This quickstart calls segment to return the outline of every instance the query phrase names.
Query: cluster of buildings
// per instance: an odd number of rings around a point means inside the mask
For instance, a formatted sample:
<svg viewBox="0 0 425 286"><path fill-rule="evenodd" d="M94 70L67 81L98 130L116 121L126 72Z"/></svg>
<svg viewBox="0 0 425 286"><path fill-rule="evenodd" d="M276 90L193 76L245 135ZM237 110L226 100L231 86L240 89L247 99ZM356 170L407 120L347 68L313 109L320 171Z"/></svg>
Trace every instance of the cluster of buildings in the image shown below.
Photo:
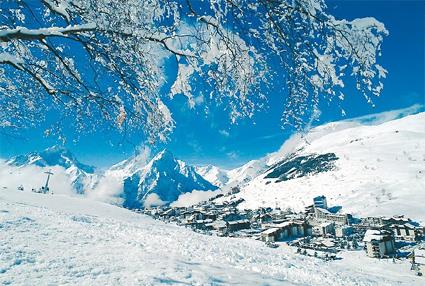
<svg viewBox="0 0 425 286"><path fill-rule="evenodd" d="M314 197L312 206L306 207L304 212L297 213L289 210L266 208L261 208L253 210L240 210L237 206L245 200L229 195L229 200L215 200L222 194L207 201L191 207L161 207L143 210L143 212L157 219L172 222L189 227L199 232L209 234L215 233L220 236L241 237L249 237L263 241L270 247L277 247L277 242L285 242L297 248L297 253L305 253L309 250L314 252L314 256L320 257L318 253L324 253L324 257L335 257L335 253L343 249L359 249L363 248L368 256L376 258L396 257L400 255L397 251L399 245L408 245L410 250L409 255L412 260L412 270L416 270L418 274L424 272L425 259L424 255L425 251L418 247L424 236L424 228L404 216L386 217L372 217L358 218L339 211L332 211L329 207L325 196Z"/></svg>

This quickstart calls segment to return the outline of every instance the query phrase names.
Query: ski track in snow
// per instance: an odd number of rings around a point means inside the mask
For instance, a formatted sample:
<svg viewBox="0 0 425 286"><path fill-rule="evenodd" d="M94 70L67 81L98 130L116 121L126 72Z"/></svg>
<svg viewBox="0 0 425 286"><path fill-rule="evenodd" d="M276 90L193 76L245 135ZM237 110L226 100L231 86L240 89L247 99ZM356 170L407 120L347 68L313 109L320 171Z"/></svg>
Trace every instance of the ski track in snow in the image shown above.
<svg viewBox="0 0 425 286"><path fill-rule="evenodd" d="M56 285L60 284L85 285L350 285L423 285L424 280L416 276L410 271L408 262L393 262L367 258L363 252L343 252L344 259L332 262L325 262L318 259L296 255L293 248L285 247L270 249L260 242L251 239L223 238L198 234L188 229L156 221L146 216L134 213L122 208L94 201L62 195L46 195L8 190L0 190L0 285Z"/></svg>

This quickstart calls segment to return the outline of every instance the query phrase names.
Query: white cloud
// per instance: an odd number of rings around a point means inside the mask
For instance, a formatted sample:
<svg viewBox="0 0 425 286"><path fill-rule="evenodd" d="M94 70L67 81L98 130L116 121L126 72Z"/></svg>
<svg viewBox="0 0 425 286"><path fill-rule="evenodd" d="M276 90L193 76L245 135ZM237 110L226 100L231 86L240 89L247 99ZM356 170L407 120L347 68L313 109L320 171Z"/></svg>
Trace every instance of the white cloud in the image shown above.
<svg viewBox="0 0 425 286"><path fill-rule="evenodd" d="M219 133L220 134L225 137L229 137L230 135L230 133L228 131L224 130L220 130L218 131Z"/></svg>
<svg viewBox="0 0 425 286"><path fill-rule="evenodd" d="M98 183L93 190L87 190L86 196L90 199L101 201L107 203L118 205L122 205L122 198L119 197L123 190L123 181L118 177L109 176L105 176L100 179Z"/></svg>
<svg viewBox="0 0 425 286"><path fill-rule="evenodd" d="M229 151L231 152L227 152L226 154L229 159L235 160L239 158L239 157L238 153L234 151Z"/></svg>
<svg viewBox="0 0 425 286"><path fill-rule="evenodd" d="M161 199L158 194L154 193L147 195L144 201L143 206L147 208L158 206L160 206L165 204L168 202L161 200Z"/></svg>
<svg viewBox="0 0 425 286"><path fill-rule="evenodd" d="M4 161L0 161L0 176L1 180L0 184L0 188L15 189L22 185L24 187L24 191L30 191L33 189L37 190L46 184L47 175L43 172L50 170L54 174L50 176L49 185L50 190L57 194L65 194L69 195L74 194L69 177L67 175L64 168L57 166L46 168L31 165L23 167L16 167L7 165Z"/></svg>
<svg viewBox="0 0 425 286"><path fill-rule="evenodd" d="M192 192L184 193L180 195L176 201L171 204L172 207L188 207L199 203L203 201L207 201L208 199L217 195L224 192L222 190L210 191L203 191L193 190Z"/></svg>
<svg viewBox="0 0 425 286"><path fill-rule="evenodd" d="M379 113L371 114L363 116L353 118L345 120L343 121L353 122L351 121L362 123L360 124L372 125L376 125L381 124L385 122L403 117L413 114L417 113L424 109L424 106L420 104L416 104L409 107L405 108L388 111Z"/></svg>

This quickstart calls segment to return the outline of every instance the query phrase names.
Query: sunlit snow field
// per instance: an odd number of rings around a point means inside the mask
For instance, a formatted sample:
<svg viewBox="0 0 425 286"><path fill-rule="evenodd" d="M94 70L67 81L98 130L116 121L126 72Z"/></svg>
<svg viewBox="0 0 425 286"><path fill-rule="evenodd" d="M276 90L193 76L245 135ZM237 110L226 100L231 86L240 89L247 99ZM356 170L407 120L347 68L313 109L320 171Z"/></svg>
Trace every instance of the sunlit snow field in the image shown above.
<svg viewBox="0 0 425 286"><path fill-rule="evenodd" d="M368 258L362 251L342 253L343 260L328 262L295 254L293 249L288 247L268 248L263 243L251 239L233 238L223 238L198 234L182 227L163 223L122 208L89 200L61 195L46 195L10 190L0 190L0 284L23 285L71 284L76 285L169 285L379 285L423 285L424 280L410 271L410 265L407 261L394 263L390 260L380 260Z"/></svg>

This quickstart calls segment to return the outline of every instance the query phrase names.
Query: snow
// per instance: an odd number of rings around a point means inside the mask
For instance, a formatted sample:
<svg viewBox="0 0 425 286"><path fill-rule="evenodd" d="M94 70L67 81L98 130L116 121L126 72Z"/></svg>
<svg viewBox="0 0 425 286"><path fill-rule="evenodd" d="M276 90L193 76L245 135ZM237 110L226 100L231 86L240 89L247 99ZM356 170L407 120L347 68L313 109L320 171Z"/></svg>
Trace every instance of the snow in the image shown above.
<svg viewBox="0 0 425 286"><path fill-rule="evenodd" d="M3 53L0 53L0 63L9 63L17 67L20 67L23 62L22 60L17 58L13 55L9 53L5 52L1 52Z"/></svg>
<svg viewBox="0 0 425 286"><path fill-rule="evenodd" d="M359 122L337 122L314 128L311 132L304 136L296 135L283 145L280 151L266 157L268 164L275 163L285 159L288 154L304 155L315 154L335 153L338 158L335 162L334 170L280 182L275 179L264 179L267 173L262 173L249 182L236 197L243 197L246 201L239 206L242 208L273 207L277 205L283 208L289 207L300 211L313 203L313 198L320 195L326 195L329 206L343 206L342 211L363 216L389 216L403 214L415 220L425 222L425 215L422 204L425 200L425 113L419 113L376 125L364 125Z"/></svg>
<svg viewBox="0 0 425 286"><path fill-rule="evenodd" d="M105 171L96 171L94 167L80 163L73 154L61 147L55 146L38 153L34 152L12 158L5 163L0 161L0 174L10 177L7 181L3 181L0 187L15 189L22 184L25 189L38 188L45 182L45 177L39 175L52 168L54 175L51 182L51 190L69 194L73 192L84 195L89 198L118 205L124 205L130 208L139 207L144 200L147 206L156 206L170 203L178 199L179 195L192 191L190 195L182 197L180 203L185 204L189 202L197 203L216 195L212 191L218 189L198 174L193 167L175 158L167 149L160 152L150 160L150 149L146 148L139 150L138 154L114 165ZM210 191L202 195L200 191ZM28 177L32 179L24 179Z"/></svg>
<svg viewBox="0 0 425 286"><path fill-rule="evenodd" d="M425 265L425 249L415 249L414 251L415 263L416 263L420 264Z"/></svg>
<svg viewBox="0 0 425 286"><path fill-rule="evenodd" d="M57 13L62 16L69 22L70 20L70 16L68 12L67 11L68 7L68 3L64 1L60 1L57 5L53 2L49 0L43 0L46 4L53 12Z"/></svg>
<svg viewBox="0 0 425 286"><path fill-rule="evenodd" d="M398 261L394 264L388 260L378 260L366 257L363 251L342 253L343 260L328 262L295 254L295 249L283 246L273 249L266 247L263 243L251 239L229 238L202 235L185 228L152 220L148 217L114 206L86 199L69 197L64 195L45 195L0 189L0 284L21 285L31 284L36 285L64 284L79 285L160 285L176 284L181 285L360 285L423 285L423 279L414 275L409 269L410 265L408 261Z"/></svg>
<svg viewBox="0 0 425 286"><path fill-rule="evenodd" d="M275 233L280 230L278 229L280 228L271 228L267 229L260 233L266 235L270 235Z"/></svg>
<svg viewBox="0 0 425 286"><path fill-rule="evenodd" d="M370 242L374 240L380 241L381 240L385 237L380 230L374 230L371 229L367 230L364 236L363 241L366 242Z"/></svg>
<svg viewBox="0 0 425 286"><path fill-rule="evenodd" d="M206 165L208 166L203 166L195 167L196 172L199 174L208 181L215 185L216 186L221 187L225 185L229 182L228 171L212 165Z"/></svg>

